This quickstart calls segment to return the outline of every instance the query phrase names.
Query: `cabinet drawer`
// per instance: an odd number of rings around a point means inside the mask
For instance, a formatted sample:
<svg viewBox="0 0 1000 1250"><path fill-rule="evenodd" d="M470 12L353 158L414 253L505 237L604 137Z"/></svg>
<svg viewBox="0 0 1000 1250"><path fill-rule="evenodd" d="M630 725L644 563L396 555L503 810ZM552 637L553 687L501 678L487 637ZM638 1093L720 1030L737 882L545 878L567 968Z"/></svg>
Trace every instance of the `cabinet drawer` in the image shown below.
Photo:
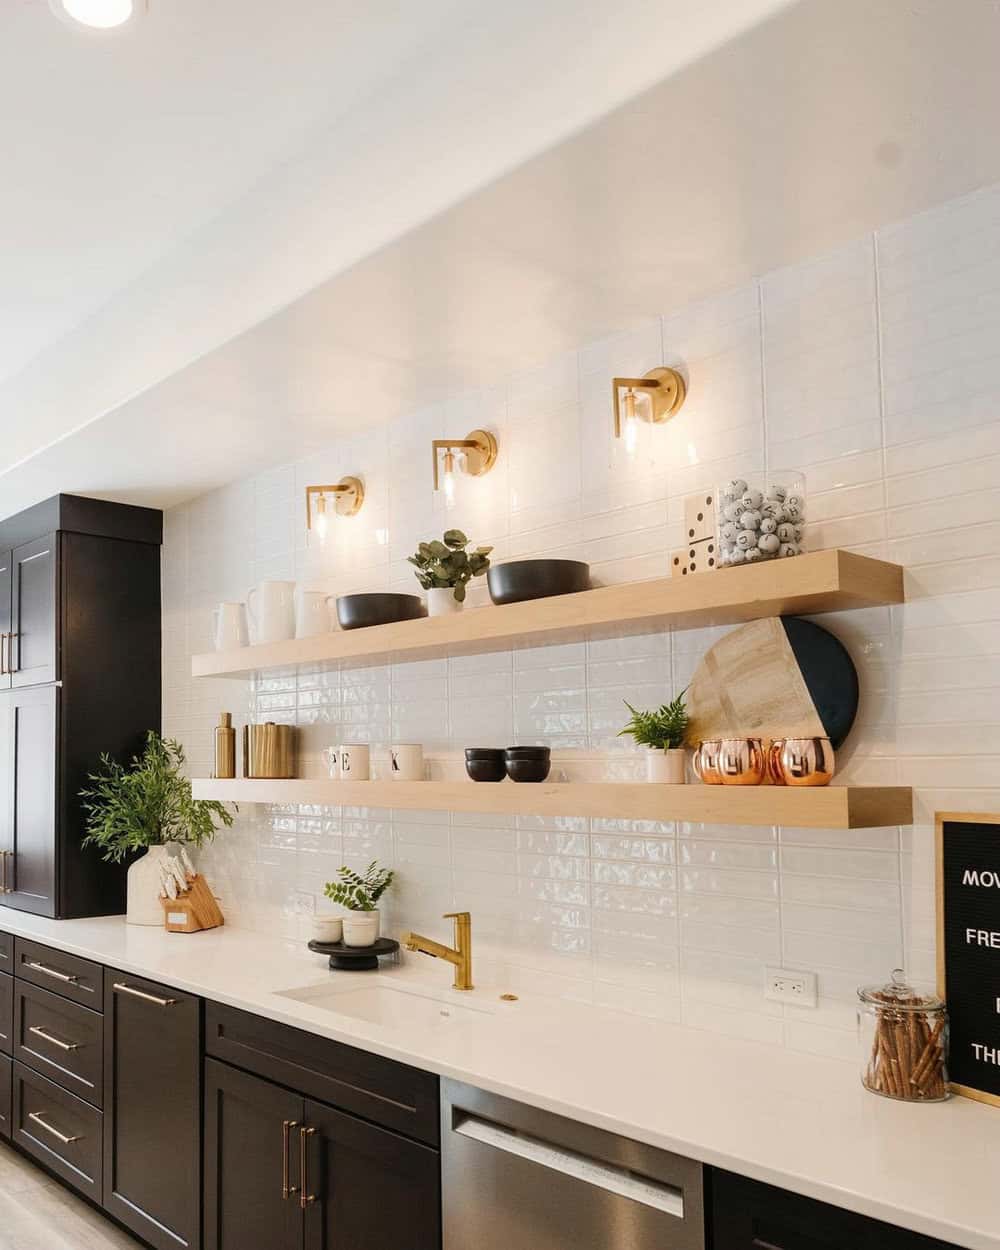
<svg viewBox="0 0 1000 1250"><path fill-rule="evenodd" d="M0 973L0 1051L8 1054L12 1053L13 1035L13 978Z"/></svg>
<svg viewBox="0 0 1000 1250"><path fill-rule="evenodd" d="M12 1133L14 1142L49 1168L68 1184L95 1202L100 1202L102 1171L102 1135L103 1117L98 1110L22 1065L14 1062Z"/></svg>
<svg viewBox="0 0 1000 1250"><path fill-rule="evenodd" d="M0 933L0 972L13 973L14 943L12 936L6 933Z"/></svg>
<svg viewBox="0 0 1000 1250"><path fill-rule="evenodd" d="M14 1016L14 1058L99 1108L102 1104L103 1088L103 1036L104 1016L29 983L18 982L15 989Z"/></svg>
<svg viewBox="0 0 1000 1250"><path fill-rule="evenodd" d="M436 1146L440 1138L438 1077L430 1073L228 1007L208 1002L206 1016L206 1053L337 1107Z"/></svg>
<svg viewBox="0 0 1000 1250"><path fill-rule="evenodd" d="M11 1134L12 1067L13 1068L12 1060L5 1055L0 1055L0 1138L9 1139Z"/></svg>
<svg viewBox="0 0 1000 1250"><path fill-rule="evenodd" d="M15 973L18 978L32 983L99 1012L103 1011L103 970L100 965L33 942L17 939L15 945Z"/></svg>

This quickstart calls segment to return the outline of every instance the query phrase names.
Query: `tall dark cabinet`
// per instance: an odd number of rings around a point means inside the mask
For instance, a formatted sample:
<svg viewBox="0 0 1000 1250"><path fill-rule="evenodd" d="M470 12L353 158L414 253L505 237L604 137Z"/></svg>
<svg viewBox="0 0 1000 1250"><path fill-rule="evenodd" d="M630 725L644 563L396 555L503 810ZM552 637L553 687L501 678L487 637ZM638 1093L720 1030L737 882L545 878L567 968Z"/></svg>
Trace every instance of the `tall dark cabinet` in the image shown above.
<svg viewBox="0 0 1000 1250"><path fill-rule="evenodd" d="M84 825L78 794L103 751L124 759L140 748L147 729L160 729L160 549L163 519L160 511L62 494L0 522L0 905L62 919L124 911L124 868L105 864L94 850L81 848Z"/></svg>

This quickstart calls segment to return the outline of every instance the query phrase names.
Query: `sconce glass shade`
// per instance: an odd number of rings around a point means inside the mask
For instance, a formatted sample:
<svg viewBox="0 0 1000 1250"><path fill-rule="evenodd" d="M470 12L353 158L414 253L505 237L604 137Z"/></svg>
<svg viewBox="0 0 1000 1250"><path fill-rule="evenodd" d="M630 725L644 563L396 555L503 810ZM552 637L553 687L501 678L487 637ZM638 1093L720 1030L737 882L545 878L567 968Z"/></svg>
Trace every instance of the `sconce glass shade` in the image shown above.
<svg viewBox="0 0 1000 1250"><path fill-rule="evenodd" d="M464 440L438 439L432 441L434 491L443 493L446 508L454 507L457 476L458 472L475 477L481 476L492 468L496 460L498 451L496 439L489 431L473 430Z"/></svg>
<svg viewBox="0 0 1000 1250"><path fill-rule="evenodd" d="M334 513L339 517L348 517L356 515L362 507L365 496L364 484L358 477L349 476L332 485L311 485L306 487L306 512L307 530L315 535L320 545L324 545L328 537L330 517Z"/></svg>
<svg viewBox="0 0 1000 1250"><path fill-rule="evenodd" d="M672 368L656 367L640 378L618 377L613 379L614 432L616 438L624 438L629 455L634 453L638 437L638 421L653 424L665 422L676 414L683 404L686 396L686 386L682 375Z"/></svg>

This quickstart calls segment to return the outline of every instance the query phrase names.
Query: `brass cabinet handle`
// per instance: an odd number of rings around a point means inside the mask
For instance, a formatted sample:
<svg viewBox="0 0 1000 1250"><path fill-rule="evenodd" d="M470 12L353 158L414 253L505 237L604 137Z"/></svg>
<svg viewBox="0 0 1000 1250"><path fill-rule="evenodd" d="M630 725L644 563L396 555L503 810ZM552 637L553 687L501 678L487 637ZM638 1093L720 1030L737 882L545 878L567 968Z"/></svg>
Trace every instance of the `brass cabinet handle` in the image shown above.
<svg viewBox="0 0 1000 1250"><path fill-rule="evenodd" d="M9 671L6 658L7 654L8 639L9 635L6 631L0 634L0 675L7 675Z"/></svg>
<svg viewBox="0 0 1000 1250"><path fill-rule="evenodd" d="M308 1193L308 1139L317 1131L310 1127L300 1127L300 1177L301 1183L300 1206L303 1211L316 1200L316 1195Z"/></svg>
<svg viewBox="0 0 1000 1250"><path fill-rule="evenodd" d="M44 1041L64 1051L69 1052L80 1049L80 1044L76 1043L67 1043L47 1032L44 1028L37 1026L30 1026L28 1032L40 1038Z"/></svg>
<svg viewBox="0 0 1000 1250"><path fill-rule="evenodd" d="M18 644L18 662L16 667L14 663L14 640L20 637L19 633L11 632L6 635L7 639L7 673L12 674L20 670L19 641Z"/></svg>
<svg viewBox="0 0 1000 1250"><path fill-rule="evenodd" d="M298 1126L298 1122L293 1120L284 1120L282 1126L282 1197L285 1201L292 1195L298 1192L298 1188L290 1184L290 1133L292 1129Z"/></svg>
<svg viewBox="0 0 1000 1250"><path fill-rule="evenodd" d="M43 1113L35 1113L33 1112L28 1114L28 1118L65 1145L71 1144L82 1139L81 1135L73 1136L67 1136L46 1122L43 1117Z"/></svg>
<svg viewBox="0 0 1000 1250"><path fill-rule="evenodd" d="M10 892L8 888L7 879L7 859L9 852L5 850L0 850L0 894L6 894Z"/></svg>
<svg viewBox="0 0 1000 1250"><path fill-rule="evenodd" d="M160 997L135 988L124 983L113 983L114 990L140 999L161 1007L167 1007L176 1005L178 999Z"/></svg>
<svg viewBox="0 0 1000 1250"><path fill-rule="evenodd" d="M80 976L63 973L44 964L32 961L26 961L26 966L36 971L68 984L77 984Z"/></svg>

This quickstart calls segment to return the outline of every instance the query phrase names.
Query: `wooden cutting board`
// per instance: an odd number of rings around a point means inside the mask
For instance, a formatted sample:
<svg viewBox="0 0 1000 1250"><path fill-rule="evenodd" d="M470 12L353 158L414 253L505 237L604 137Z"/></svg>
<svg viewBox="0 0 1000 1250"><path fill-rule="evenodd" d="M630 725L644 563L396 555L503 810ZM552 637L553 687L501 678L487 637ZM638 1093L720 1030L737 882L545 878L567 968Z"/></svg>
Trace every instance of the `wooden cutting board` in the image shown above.
<svg viewBox="0 0 1000 1250"><path fill-rule="evenodd" d="M858 704L858 674L843 644L822 627L798 618L773 617L755 621L732 631L706 652L693 677L687 695L690 717L689 742L722 737L829 737L835 748L841 745L854 722Z"/></svg>

